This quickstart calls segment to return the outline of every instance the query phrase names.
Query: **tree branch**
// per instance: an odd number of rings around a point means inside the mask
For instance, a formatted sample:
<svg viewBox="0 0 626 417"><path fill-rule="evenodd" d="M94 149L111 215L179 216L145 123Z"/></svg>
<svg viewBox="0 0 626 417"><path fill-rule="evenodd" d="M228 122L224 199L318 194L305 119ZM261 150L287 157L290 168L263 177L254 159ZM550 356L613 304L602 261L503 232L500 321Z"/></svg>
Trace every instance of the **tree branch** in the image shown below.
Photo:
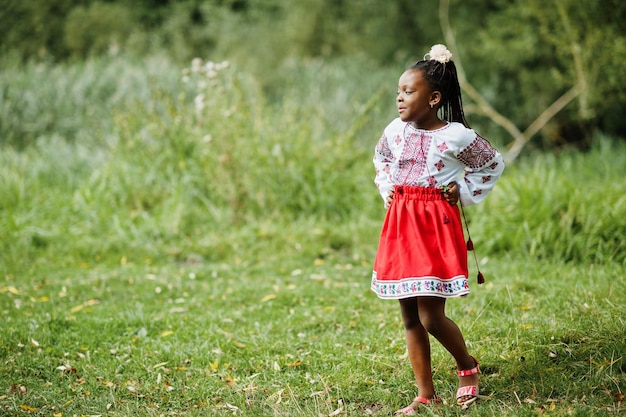
<svg viewBox="0 0 626 417"><path fill-rule="evenodd" d="M473 86L468 82L459 56L455 38L449 20L449 0L440 0L439 15L440 23L445 41L455 57L454 61L456 66L459 83L464 92L476 103L477 108L480 112L488 117L495 123L505 129L513 138L513 142L509 144L507 152L503 156L506 162L513 162L519 155L523 148L538 131L542 128L561 110L570 102L583 91L583 87L580 83L574 86L540 114L523 132L509 119L495 110Z"/></svg>

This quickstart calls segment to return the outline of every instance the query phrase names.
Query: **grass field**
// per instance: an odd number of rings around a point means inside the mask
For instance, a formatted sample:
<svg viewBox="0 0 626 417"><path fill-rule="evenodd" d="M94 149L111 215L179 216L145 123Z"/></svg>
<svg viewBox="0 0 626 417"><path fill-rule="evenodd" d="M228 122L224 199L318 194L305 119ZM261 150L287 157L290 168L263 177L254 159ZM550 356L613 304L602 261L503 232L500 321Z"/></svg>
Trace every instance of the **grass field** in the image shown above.
<svg viewBox="0 0 626 417"><path fill-rule="evenodd" d="M368 288L383 210L373 183L372 148L389 116L389 92L380 87L388 74L376 73L354 80L352 69L311 62L286 81L284 94L271 97L242 71L223 64L183 69L160 59L140 64L122 60L57 67L5 65L0 110L0 212L0 312L0 416L386 416L410 402L416 391L405 351L398 303L378 300ZM481 268L488 282L473 286L470 297L448 301L448 314L461 326L471 351L481 361L481 402L464 412L453 402L457 384L452 358L433 340L433 364L437 391L446 404L422 414L453 416L611 416L624 414L626 331L626 249L626 182L618 173L626 164L626 147L621 140L598 137L592 150L584 154L575 151L530 155L508 167L496 190L485 203L467 210Z"/></svg>

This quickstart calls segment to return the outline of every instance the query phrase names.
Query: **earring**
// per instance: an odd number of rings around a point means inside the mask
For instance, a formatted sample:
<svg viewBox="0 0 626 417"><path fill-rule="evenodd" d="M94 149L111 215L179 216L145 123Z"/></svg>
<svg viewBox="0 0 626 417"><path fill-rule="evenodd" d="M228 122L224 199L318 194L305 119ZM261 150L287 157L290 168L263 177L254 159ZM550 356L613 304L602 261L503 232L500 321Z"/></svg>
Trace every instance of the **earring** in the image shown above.
<svg viewBox="0 0 626 417"><path fill-rule="evenodd" d="M434 107L434 106L431 102L430 104L430 108L433 109Z"/></svg>

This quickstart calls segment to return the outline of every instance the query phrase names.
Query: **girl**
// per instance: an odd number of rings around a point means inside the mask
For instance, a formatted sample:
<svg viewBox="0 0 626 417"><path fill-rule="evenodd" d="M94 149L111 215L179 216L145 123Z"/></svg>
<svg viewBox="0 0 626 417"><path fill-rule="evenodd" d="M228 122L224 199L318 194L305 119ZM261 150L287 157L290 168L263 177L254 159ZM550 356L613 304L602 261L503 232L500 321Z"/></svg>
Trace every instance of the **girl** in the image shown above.
<svg viewBox="0 0 626 417"><path fill-rule="evenodd" d="M432 377L429 334L435 337L455 359L459 375L458 404L466 407L478 398L478 361L468 353L461 331L445 313L446 298L462 296L469 294L467 254L458 202L465 206L481 202L491 190L504 169L502 157L488 142L469 128L463 113L461 94L455 65L450 59L452 55L444 45L434 45L424 59L409 67L401 76L396 100L399 116L386 127L375 149L374 163L376 170L375 181L387 209L373 271L371 288L382 299L399 299L408 353L419 392L410 405L400 410L395 414L414 415L417 407L441 402L435 393ZM455 182L463 174L463 181Z"/></svg>

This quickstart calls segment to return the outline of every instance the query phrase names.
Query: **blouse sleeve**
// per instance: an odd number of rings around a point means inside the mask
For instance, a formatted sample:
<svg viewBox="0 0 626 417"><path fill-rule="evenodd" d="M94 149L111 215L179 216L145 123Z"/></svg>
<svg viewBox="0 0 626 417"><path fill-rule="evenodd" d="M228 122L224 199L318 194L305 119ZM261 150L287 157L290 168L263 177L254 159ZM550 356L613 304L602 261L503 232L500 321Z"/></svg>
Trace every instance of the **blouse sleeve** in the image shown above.
<svg viewBox="0 0 626 417"><path fill-rule="evenodd" d="M474 140L469 143L468 146L461 150L456 158L466 166L465 171L464 180L460 188L460 200L463 205L467 206L479 203L486 198L487 194L492 190L496 182L501 175L504 169L504 164L502 156L487 140L476 134Z"/></svg>
<svg viewBox="0 0 626 417"><path fill-rule="evenodd" d="M393 183L391 179L391 167L394 159L393 154L390 148L385 134L383 133L376 146L375 149L373 161L376 173L374 181L383 200L386 201L387 194L393 187Z"/></svg>

